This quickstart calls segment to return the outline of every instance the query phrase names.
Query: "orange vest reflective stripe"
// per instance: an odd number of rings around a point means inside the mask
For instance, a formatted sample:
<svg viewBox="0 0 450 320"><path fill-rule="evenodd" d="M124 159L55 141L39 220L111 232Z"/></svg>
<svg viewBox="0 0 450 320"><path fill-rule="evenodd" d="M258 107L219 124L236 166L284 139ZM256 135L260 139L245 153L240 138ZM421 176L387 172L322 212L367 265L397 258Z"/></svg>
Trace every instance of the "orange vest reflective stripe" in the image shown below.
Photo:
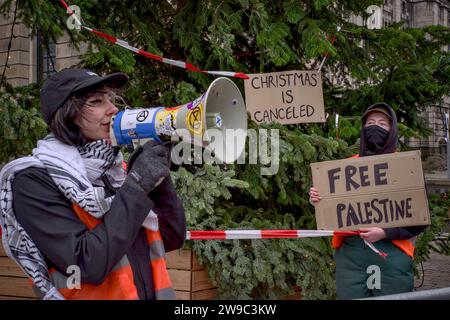
<svg viewBox="0 0 450 320"><path fill-rule="evenodd" d="M412 258L413 258L414 254L415 246L415 237L412 237L414 238L403 240L391 240L391 242L395 245ZM337 249L341 247L345 238L345 236L335 236L337 235L333 236L331 245L333 249ZM359 158L359 155L355 155L351 157L349 158Z"/></svg>
<svg viewBox="0 0 450 320"><path fill-rule="evenodd" d="M97 300L138 300L137 290L134 284L133 272L126 254L115 266L100 285L81 283L79 288L69 288L68 286L72 282L64 275L53 268L49 269L50 279L57 289L66 299ZM155 287L155 295L156 299L175 299L175 296L170 278L166 266L164 246L162 240L160 232L146 229L148 242L150 251L152 273ZM80 220L91 230L102 221L93 217L76 204L73 204L73 209Z"/></svg>
<svg viewBox="0 0 450 320"><path fill-rule="evenodd" d="M79 288L67 277L53 268L49 269L50 280L64 297L65 299L72 300L137 300L138 298L137 290L133 281L133 273L126 256L115 267L100 285L96 285L85 283L81 283ZM68 287L69 283L73 285L73 289Z"/></svg>
<svg viewBox="0 0 450 320"><path fill-rule="evenodd" d="M164 246L161 235L159 231L153 231L146 228L147 239L149 246L151 254L149 255L152 257L151 262L152 271L155 289L156 300L175 299L174 290L173 292L171 280L167 270L165 255Z"/></svg>

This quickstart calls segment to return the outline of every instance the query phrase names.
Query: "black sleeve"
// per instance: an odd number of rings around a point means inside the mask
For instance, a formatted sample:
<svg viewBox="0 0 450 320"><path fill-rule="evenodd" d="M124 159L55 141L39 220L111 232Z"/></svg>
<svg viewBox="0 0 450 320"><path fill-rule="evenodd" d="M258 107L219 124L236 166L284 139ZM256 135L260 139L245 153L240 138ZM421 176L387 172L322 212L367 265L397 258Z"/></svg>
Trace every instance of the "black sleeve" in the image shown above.
<svg viewBox="0 0 450 320"><path fill-rule="evenodd" d="M163 240L166 252L168 252L182 247L185 240L186 232L186 223L184 211L181 201L177 196L176 191L170 178L165 178L161 184L148 194L151 200L152 199L155 204L153 211L157 214L161 236Z"/></svg>
<svg viewBox="0 0 450 320"><path fill-rule="evenodd" d="M424 231L427 227L426 225L422 226L401 227L391 228L384 228L383 230L385 231L387 240L405 240L418 235Z"/></svg>
<svg viewBox="0 0 450 320"><path fill-rule="evenodd" d="M77 264L80 268L82 281L87 283L100 284L116 264L131 247L145 218L153 207L153 202L143 192L125 184L117 193L112 203L110 211L105 214L103 222L90 231L76 215L69 200L62 194L44 169L30 168L24 170L17 175L13 183L13 201L14 211L18 221L29 234L47 260L61 272L65 274L68 266Z"/></svg>

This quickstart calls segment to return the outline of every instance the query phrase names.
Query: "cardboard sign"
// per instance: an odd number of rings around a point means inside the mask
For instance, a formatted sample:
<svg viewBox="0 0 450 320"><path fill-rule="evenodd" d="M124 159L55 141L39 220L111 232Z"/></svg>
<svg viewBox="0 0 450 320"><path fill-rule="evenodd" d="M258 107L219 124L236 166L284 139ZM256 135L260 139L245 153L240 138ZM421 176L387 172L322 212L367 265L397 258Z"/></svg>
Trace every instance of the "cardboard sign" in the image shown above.
<svg viewBox="0 0 450 320"><path fill-rule="evenodd" d="M367 227L398 227L430 224L430 217L421 160L420 151L410 151L390 154L316 163L311 164L313 184L318 191L322 199L315 207L317 228L323 230L354 230Z"/></svg>
<svg viewBox="0 0 450 320"><path fill-rule="evenodd" d="M325 115L323 97L321 76L319 72L315 71L287 71L283 72L278 72L262 74L249 74L249 79L245 81L245 91L247 111L251 113L251 118L258 123L262 123L277 122L283 124L290 124L320 122L325 122Z"/></svg>

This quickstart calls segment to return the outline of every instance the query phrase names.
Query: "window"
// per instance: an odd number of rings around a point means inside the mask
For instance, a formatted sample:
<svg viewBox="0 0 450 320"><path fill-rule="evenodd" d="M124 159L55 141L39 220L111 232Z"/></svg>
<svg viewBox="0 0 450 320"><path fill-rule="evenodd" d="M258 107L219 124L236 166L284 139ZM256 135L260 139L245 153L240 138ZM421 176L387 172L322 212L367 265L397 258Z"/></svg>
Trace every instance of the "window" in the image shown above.
<svg viewBox="0 0 450 320"><path fill-rule="evenodd" d="M56 44L52 42L47 38L45 38L41 32L37 33L36 55L37 59L36 64L37 65L36 69L37 75L36 73L36 78L38 83L43 81L50 75L56 72L55 67L56 69Z"/></svg>

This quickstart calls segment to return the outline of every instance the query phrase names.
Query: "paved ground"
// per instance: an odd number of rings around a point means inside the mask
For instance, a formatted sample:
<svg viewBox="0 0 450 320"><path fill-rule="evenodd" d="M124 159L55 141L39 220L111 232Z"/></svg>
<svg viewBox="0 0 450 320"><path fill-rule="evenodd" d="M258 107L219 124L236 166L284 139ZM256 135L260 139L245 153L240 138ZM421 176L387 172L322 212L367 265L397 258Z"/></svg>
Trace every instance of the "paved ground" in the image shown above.
<svg viewBox="0 0 450 320"><path fill-rule="evenodd" d="M439 288L450 287L450 256L439 255L439 254L433 252L430 256L430 259L423 264L424 270L424 278L423 285L416 290L426 290ZM416 287L420 285L422 279L416 279ZM418 269L421 275L421 269L419 264Z"/></svg>

